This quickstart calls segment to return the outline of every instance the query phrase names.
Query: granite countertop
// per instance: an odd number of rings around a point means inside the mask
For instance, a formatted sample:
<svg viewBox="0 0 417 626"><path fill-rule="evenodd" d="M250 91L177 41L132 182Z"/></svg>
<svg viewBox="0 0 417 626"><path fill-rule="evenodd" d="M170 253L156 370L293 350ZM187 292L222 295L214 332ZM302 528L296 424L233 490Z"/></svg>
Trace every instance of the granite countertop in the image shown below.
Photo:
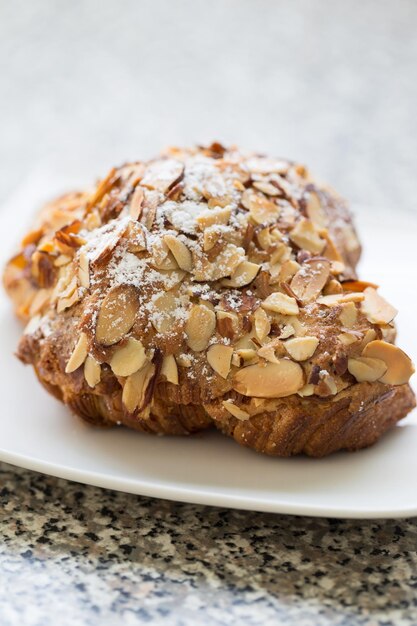
<svg viewBox="0 0 417 626"><path fill-rule="evenodd" d="M153 0L149 2L105 0L76 0L62 4L51 0L17 0L0 5L0 203L16 198L19 207L21 187L39 189L39 197L64 188L88 184L117 162L151 156L167 145L220 140L305 161L315 173L357 204L415 211L417 195L415 165L417 150L416 116L417 4L412 0L354 0L348 4L329 0L258 0ZM274 515L204 507L139 497L68 482L0 463L0 626L76 626L153 623L172 626L236 624L353 625L381 626L417 624L417 520L345 521Z"/></svg>
<svg viewBox="0 0 417 626"><path fill-rule="evenodd" d="M294 624L298 626L363 624L367 626L417 624L417 520L391 521L351 521L275 515L204 507L146 498L86 486L0 464L1 521L0 526L0 623L4 626L15 625L36 626L158 623L172 626L238 624L259 625Z"/></svg>

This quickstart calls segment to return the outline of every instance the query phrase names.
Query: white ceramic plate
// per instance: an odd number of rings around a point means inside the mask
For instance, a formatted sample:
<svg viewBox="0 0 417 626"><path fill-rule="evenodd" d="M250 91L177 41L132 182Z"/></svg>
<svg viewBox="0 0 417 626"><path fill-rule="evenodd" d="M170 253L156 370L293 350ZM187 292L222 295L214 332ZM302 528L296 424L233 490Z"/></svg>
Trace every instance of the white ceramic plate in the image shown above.
<svg viewBox="0 0 417 626"><path fill-rule="evenodd" d="M417 416L415 412L389 433L375 447L352 454L341 453L319 460L304 458L280 459L265 457L242 447L214 431L187 438L152 437L124 429L98 430L85 425L45 392L37 382L31 369L22 365L12 354L18 341L20 327L13 317L9 303L2 292L0 299L0 374L1 388L0 459L16 465L76 481L138 494L196 503L263 511L321 516L361 518L382 517L400 517L417 514ZM399 343L417 360L416 320L417 302L417 275L415 259L417 242L417 220L409 216L356 210L357 218L366 251L362 265L362 277L383 285L382 293L398 306ZM3 242L7 233L9 250L2 252L2 262L28 222L33 200L42 197L29 186L0 215L0 226Z"/></svg>

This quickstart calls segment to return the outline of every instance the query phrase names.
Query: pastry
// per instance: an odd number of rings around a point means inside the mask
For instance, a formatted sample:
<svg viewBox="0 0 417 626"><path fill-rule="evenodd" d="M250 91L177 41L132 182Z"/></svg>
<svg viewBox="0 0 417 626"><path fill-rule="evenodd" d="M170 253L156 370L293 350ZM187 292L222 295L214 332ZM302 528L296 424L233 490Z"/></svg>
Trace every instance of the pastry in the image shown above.
<svg viewBox="0 0 417 626"><path fill-rule="evenodd" d="M216 143L206 148L171 149L155 160L127 164L111 170L93 191L68 194L47 205L5 269L4 283L19 317L27 324L18 348L19 359L33 366L41 383L78 415L92 424L107 426L121 424L150 433L189 434L214 425L244 445L269 454L286 456L301 453L319 457L340 449L354 450L371 444L414 407L415 399L408 382L414 367L405 353L395 346L394 308L382 298L375 285L359 280L356 274L360 245L346 204L335 192L316 183L304 167L289 161L242 152Z"/></svg>

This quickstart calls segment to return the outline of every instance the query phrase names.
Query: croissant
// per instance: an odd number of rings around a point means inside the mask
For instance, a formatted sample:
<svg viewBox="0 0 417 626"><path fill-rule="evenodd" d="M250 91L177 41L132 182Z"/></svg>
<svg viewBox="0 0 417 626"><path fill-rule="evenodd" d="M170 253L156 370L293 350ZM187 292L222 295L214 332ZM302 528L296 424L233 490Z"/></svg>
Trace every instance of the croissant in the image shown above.
<svg viewBox="0 0 417 626"><path fill-rule="evenodd" d="M243 445L268 454L286 456L302 453L319 457L341 449L353 450L370 445L416 405L408 380L414 370L409 357L395 345L394 308L379 295L376 285L359 280L355 271L361 250L347 205L335 192L317 183L304 166L288 161L214 145L189 149L172 148L153 161L129 163L114 169L91 191L64 195L43 208L33 229L24 238L19 252L9 261L4 274L4 284L18 316L27 323L18 347L18 358L32 366L44 387L83 419L97 426L123 425L152 434L189 434L214 426Z"/></svg>

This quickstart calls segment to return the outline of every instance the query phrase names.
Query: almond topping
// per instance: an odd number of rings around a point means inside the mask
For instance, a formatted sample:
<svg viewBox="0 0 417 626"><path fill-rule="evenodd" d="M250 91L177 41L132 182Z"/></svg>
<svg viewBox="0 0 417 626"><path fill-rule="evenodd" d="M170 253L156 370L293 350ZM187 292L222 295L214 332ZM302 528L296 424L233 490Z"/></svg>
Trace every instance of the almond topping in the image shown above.
<svg viewBox="0 0 417 626"><path fill-rule="evenodd" d="M414 372L414 367L410 358L398 347L381 340L375 340L367 344L363 351L362 356L381 360L386 364L387 370L385 374L379 378L381 382L392 385L398 385L406 383Z"/></svg>
<svg viewBox="0 0 417 626"><path fill-rule="evenodd" d="M166 333L173 325L173 313L178 307L178 298L174 292L170 291L166 292L163 292L153 298L153 307L154 311L151 316L151 322L157 332L162 333Z"/></svg>
<svg viewBox="0 0 417 626"><path fill-rule="evenodd" d="M86 358L84 366L84 376L86 380L88 385L93 388L100 382L101 376L101 368L99 363L89 354Z"/></svg>
<svg viewBox="0 0 417 626"><path fill-rule="evenodd" d="M362 311L370 322L376 324L388 324L394 319L397 314L397 310L392 306L381 296L378 293L373 287L367 287L364 291L364 299L361 305Z"/></svg>
<svg viewBox="0 0 417 626"><path fill-rule="evenodd" d="M280 339L275 339L263 346L259 349L257 354L262 358L270 362L275 363L279 363L276 352L279 351L281 357L285 353Z"/></svg>
<svg viewBox="0 0 417 626"><path fill-rule="evenodd" d="M319 229L324 229L328 224L328 218L326 213L323 207L321 206L320 199L317 193L313 192L310 192L307 202L306 211L308 216L314 225Z"/></svg>
<svg viewBox="0 0 417 626"><path fill-rule="evenodd" d="M361 357L348 359L348 371L354 376L358 382L375 382L383 376L387 370L387 366L384 361L377 358Z"/></svg>
<svg viewBox="0 0 417 626"><path fill-rule="evenodd" d="M261 267L260 265L247 261L242 261L237 267L233 273L230 279L223 279L223 285L229 287L235 287L237 288L242 287L248 284L254 280Z"/></svg>
<svg viewBox="0 0 417 626"><path fill-rule="evenodd" d="M231 360L233 352L233 347L222 344L216 344L210 346L207 352L207 360L210 365L216 373L217 372L222 378L226 379L229 373L231 365Z"/></svg>
<svg viewBox="0 0 417 626"><path fill-rule="evenodd" d="M183 172L184 168L183 164L179 161L172 159L165 159L152 162L146 169L145 174L141 181L141 185L150 189L154 189L162 193L164 193L179 179Z"/></svg>
<svg viewBox="0 0 417 626"><path fill-rule="evenodd" d="M203 230L219 224L225 225L228 223L231 216L231 208L229 207L222 208L218 207L210 210L205 211L199 214L196 221L200 229Z"/></svg>
<svg viewBox="0 0 417 626"><path fill-rule="evenodd" d="M259 364L251 365L240 370L235 374L233 382L233 388L243 395L264 398L278 398L294 394L303 387L304 383L303 371L299 364L287 359L283 359L276 363L268 363L264 365Z"/></svg>
<svg viewBox="0 0 417 626"><path fill-rule="evenodd" d="M319 343L318 337L310 336L306 336L302 337L298 337L287 340L284 344L285 349L292 358L297 361L304 361L312 357Z"/></svg>
<svg viewBox="0 0 417 626"><path fill-rule="evenodd" d="M238 330L239 326L239 319L237 315L233 313L226 311L219 310L216 312L217 324L217 329L220 335L229 339L233 339Z"/></svg>
<svg viewBox="0 0 417 626"><path fill-rule="evenodd" d="M330 307L347 302L360 302L364 300L364 293L359 293L353 292L351 293L345 293L322 296L317 299L317 303Z"/></svg>
<svg viewBox="0 0 417 626"><path fill-rule="evenodd" d="M88 289L90 284L89 271L89 260L84 250L80 251L78 262L79 262L78 273L78 278L81 286Z"/></svg>
<svg viewBox="0 0 417 626"><path fill-rule="evenodd" d="M237 406L234 404L232 400L227 400L222 402L223 407L228 411L231 415L240 420L246 420L250 418L250 414L245 411L241 409Z"/></svg>
<svg viewBox="0 0 417 626"><path fill-rule="evenodd" d="M284 262L281 267L279 272L278 279L279 282L286 282L293 278L293 277L302 267L295 261L290 259Z"/></svg>
<svg viewBox="0 0 417 626"><path fill-rule="evenodd" d="M301 268L295 275L292 280L290 286L297 298L306 304L314 300L320 294L328 279L330 274L330 265L329 261L322 259L314 259L309 262L304 264Z"/></svg>
<svg viewBox="0 0 417 626"><path fill-rule="evenodd" d="M347 332L338 335L338 338L341 343L346 346L350 345L358 341L359 339L355 334Z"/></svg>
<svg viewBox="0 0 417 626"><path fill-rule="evenodd" d="M112 345L121 340L132 327L139 309L139 302L136 288L130 285L121 285L112 289L104 299L99 309L95 334L97 342L107 346Z"/></svg>
<svg viewBox="0 0 417 626"><path fill-rule="evenodd" d="M353 328L357 320L357 308L353 302L347 302L349 303L342 304L340 313L339 318L344 328Z"/></svg>
<svg viewBox="0 0 417 626"><path fill-rule="evenodd" d="M165 376L167 381L173 384L177 385L179 384L178 369L176 361L174 355L168 355L164 357L161 369L161 375Z"/></svg>
<svg viewBox="0 0 417 626"><path fill-rule="evenodd" d="M122 401L128 412L133 413L137 408L141 408L144 401L147 388L155 373L155 366L151 363L147 363L144 367L127 377L123 388Z"/></svg>
<svg viewBox="0 0 417 626"><path fill-rule="evenodd" d="M260 194L253 192L253 190L247 189L242 195L241 202L244 207L249 210L251 218L258 224L268 224L276 221L280 212L280 207L272 201Z"/></svg>
<svg viewBox="0 0 417 626"><path fill-rule="evenodd" d="M71 373L75 371L79 367L83 364L87 356L87 348L88 344L87 335L83 332L81 332L78 340L67 364L65 369L65 373Z"/></svg>
<svg viewBox="0 0 417 626"><path fill-rule="evenodd" d="M261 305L264 309L283 314L288 315L297 315L299 312L297 301L292 297L286 295L279 292L273 293L264 300Z"/></svg>
<svg viewBox="0 0 417 626"><path fill-rule="evenodd" d="M194 261L194 266L193 273L195 281L214 281L232 275L236 268L244 259L244 250L233 244L226 244L220 251L212 262L206 257L199 254L193 253Z"/></svg>
<svg viewBox="0 0 417 626"><path fill-rule="evenodd" d="M164 240L168 247L172 253L180 269L190 272L192 269L192 256L190 251L185 244L176 237L168 234L169 235L165 235Z"/></svg>
<svg viewBox="0 0 417 626"><path fill-rule="evenodd" d="M203 305L193 305L186 323L185 330L188 345L193 351L198 352L202 351L206 349L209 341L215 330L216 322L216 317L213 311Z"/></svg>
<svg viewBox="0 0 417 626"><path fill-rule="evenodd" d="M145 349L141 341L134 338L129 338L126 343L115 352L110 361L110 366L113 372L117 376L122 376L126 377L132 374L141 368L147 360Z"/></svg>
<svg viewBox="0 0 417 626"><path fill-rule="evenodd" d="M255 332L257 337L259 341L263 341L269 334L271 329L271 325L268 316L265 311L265 310L260 307L255 311L254 316L254 322Z"/></svg>
<svg viewBox="0 0 417 626"><path fill-rule="evenodd" d="M298 222L289 235L290 238L299 248L307 250L315 254L320 254L323 250L326 244L326 241L320 237L315 227L311 221L306 219L303 219Z"/></svg>
<svg viewBox="0 0 417 626"><path fill-rule="evenodd" d="M133 194L131 198L129 211L130 215L134 220L138 220L141 214L144 197L144 193L143 189L138 185L135 189Z"/></svg>

